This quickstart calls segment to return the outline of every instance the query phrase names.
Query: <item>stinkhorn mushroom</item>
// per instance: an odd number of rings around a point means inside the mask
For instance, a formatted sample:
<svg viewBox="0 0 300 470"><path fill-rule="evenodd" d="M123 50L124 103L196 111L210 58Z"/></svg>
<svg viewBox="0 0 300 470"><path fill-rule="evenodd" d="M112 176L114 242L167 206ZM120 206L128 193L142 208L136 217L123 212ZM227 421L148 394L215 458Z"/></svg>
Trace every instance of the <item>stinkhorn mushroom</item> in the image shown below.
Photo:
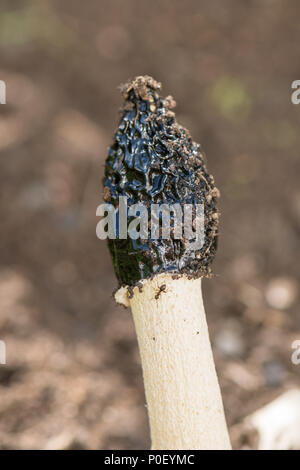
<svg viewBox="0 0 300 470"><path fill-rule="evenodd" d="M108 243L119 285L115 298L118 303L131 307L139 346L153 449L230 449L230 445L221 396L212 353L202 298L201 285L202 278L211 274L210 266L216 252L218 231L218 211L216 205L219 194L212 176L207 172L200 146L193 142L188 131L177 123L173 110L175 103L172 97L162 98L159 94L161 85L149 76L137 78L124 86L122 90L125 100L120 123L106 161L104 188L104 199L120 214L120 197L126 198L125 218L115 224L115 235L109 239ZM195 239L182 235L180 239L174 235L176 230L174 212L168 220L170 224L170 236L154 236L153 230L147 238L145 231L153 220L149 213L143 226L140 218L140 233L130 225L134 214L129 210L135 203L138 208L137 214L141 215L142 208L160 207L167 205L179 208L190 207L194 218L197 204L203 208L203 242L195 245ZM124 220L128 233L124 235ZM165 226L157 230L160 235Z"/></svg>

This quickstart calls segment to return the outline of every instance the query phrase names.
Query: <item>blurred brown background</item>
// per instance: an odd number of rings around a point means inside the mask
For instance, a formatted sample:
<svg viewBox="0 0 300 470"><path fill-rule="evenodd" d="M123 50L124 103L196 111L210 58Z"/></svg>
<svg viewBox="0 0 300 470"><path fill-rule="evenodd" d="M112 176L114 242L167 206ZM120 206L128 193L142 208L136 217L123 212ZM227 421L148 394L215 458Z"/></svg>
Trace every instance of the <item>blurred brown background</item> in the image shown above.
<svg viewBox="0 0 300 470"><path fill-rule="evenodd" d="M116 283L106 244L96 238L96 208L102 201L102 180L104 161L117 123L121 97L117 89L119 84L137 75L148 74L162 82L164 95L172 94L176 99L178 120L188 128L207 154L208 166L221 191L221 233L218 256L214 265L215 279L205 282L205 299L216 361L222 387L227 418L235 448L245 445L238 429L244 417L291 387L300 385L300 367L291 363L291 342L300 338L299 296L300 172L299 145L300 106L291 105L291 82L300 78L299 43L300 2L277 0L260 1L168 0L159 1L115 0L64 1L2 0L0 20L0 78L7 84L7 105L0 105L0 209L1 213L0 306L0 337L7 345L7 366L0 365L0 449L52 449L140 449L149 448L148 427L138 350L130 312L114 305L111 295Z"/></svg>

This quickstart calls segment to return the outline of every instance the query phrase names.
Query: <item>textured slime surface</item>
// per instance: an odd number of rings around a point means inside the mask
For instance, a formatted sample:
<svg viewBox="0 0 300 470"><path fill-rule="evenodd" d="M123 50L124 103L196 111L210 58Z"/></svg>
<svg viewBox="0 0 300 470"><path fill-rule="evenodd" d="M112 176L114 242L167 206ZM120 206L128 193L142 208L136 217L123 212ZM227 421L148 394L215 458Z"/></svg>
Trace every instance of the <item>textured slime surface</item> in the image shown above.
<svg viewBox="0 0 300 470"><path fill-rule="evenodd" d="M142 203L150 209L151 203L162 204L204 204L205 228L205 243L199 251L192 251L189 246L190 242L184 238L180 240L172 238L172 230L170 239L159 239L133 240L129 237L124 240L117 239L108 241L116 275L121 285L133 285L144 279L163 272L168 272L196 277L207 276L211 271L210 265L216 253L218 230L218 214L216 203L220 193L215 186L213 177L207 173L206 168L199 144L193 142L189 132L177 123L173 110L175 103L172 97L161 98L159 92L161 85L149 76L139 77L121 88L125 101L119 126L115 134L114 143L110 148L106 162L104 186L104 199L118 208L119 196L127 196L128 205Z"/></svg>

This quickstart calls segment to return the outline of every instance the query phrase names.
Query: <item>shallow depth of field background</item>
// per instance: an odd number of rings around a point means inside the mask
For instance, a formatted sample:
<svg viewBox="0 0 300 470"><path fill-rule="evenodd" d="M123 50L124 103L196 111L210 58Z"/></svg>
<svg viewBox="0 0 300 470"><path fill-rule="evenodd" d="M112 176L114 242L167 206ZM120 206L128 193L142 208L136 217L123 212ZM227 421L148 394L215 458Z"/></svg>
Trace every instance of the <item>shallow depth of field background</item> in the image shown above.
<svg viewBox="0 0 300 470"><path fill-rule="evenodd" d="M218 255L214 265L215 278L204 282L206 308L227 418L235 448L245 446L238 428L244 417L290 388L300 385L300 367L291 363L291 342L300 338L299 281L300 189L299 185L300 107L291 104L291 82L300 78L299 43L300 2L278 0L260 1L166 0L159 2L131 0L48 1L2 0L0 16L0 79L7 83L7 105L0 105L0 244L0 338L7 344L7 366L0 365L0 449L142 449L149 448L149 435L138 350L130 312L115 305L111 296L116 283L106 244L96 238L96 208L102 201L102 177L105 158L117 124L121 98L117 85L137 75L148 74L163 83L163 94L175 96L178 121L188 127L207 155L208 166L221 192L221 229Z"/></svg>

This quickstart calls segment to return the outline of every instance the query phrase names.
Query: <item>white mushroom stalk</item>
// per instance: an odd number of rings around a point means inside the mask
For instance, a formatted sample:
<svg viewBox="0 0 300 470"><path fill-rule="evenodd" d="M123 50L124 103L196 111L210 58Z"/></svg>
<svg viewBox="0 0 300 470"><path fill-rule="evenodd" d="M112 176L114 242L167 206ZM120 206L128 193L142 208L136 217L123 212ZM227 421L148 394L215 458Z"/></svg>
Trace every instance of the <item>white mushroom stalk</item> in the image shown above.
<svg viewBox="0 0 300 470"><path fill-rule="evenodd" d="M227 450L231 448L225 419L222 401L211 348L201 290L201 279L191 280L184 276L174 279L171 274L162 274L143 282L143 289L135 288L131 299L126 288L119 289L115 296L117 302L131 307L137 335L141 358L153 449L198 449L202 450L223 449Z"/></svg>

